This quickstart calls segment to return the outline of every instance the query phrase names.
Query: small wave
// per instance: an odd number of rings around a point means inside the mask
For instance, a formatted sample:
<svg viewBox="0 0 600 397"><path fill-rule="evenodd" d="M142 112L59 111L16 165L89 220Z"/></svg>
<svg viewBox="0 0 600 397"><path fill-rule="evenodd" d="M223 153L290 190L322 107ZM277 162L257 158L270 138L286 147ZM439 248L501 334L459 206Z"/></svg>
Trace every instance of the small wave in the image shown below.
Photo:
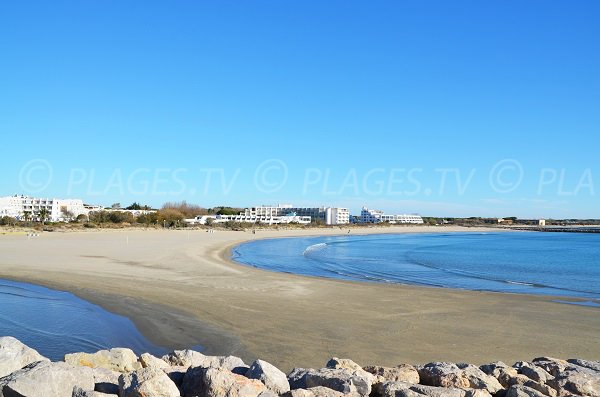
<svg viewBox="0 0 600 397"><path fill-rule="evenodd" d="M319 250L323 249L327 247L327 243L317 243L319 244L315 244L308 247L304 250L303 255L305 255L313 251Z"/></svg>
<svg viewBox="0 0 600 397"><path fill-rule="evenodd" d="M528 286L533 287L537 285L531 283L523 282L508 280L504 280L505 283L517 285Z"/></svg>

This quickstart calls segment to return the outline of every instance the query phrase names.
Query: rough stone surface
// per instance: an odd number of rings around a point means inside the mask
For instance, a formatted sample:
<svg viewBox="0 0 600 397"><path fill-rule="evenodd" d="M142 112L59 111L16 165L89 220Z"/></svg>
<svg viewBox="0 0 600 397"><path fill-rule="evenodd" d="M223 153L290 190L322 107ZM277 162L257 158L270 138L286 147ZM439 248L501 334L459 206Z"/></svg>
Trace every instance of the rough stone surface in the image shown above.
<svg viewBox="0 0 600 397"><path fill-rule="evenodd" d="M286 374L268 362L261 360L254 361L245 375L247 378L260 380L268 389L278 394L282 394L290 391L290 386Z"/></svg>
<svg viewBox="0 0 600 397"><path fill-rule="evenodd" d="M396 382L419 383L420 379L419 374L415 367L407 364L402 364L395 367L369 366L362 368L375 376L375 382L381 383L388 382Z"/></svg>
<svg viewBox="0 0 600 397"><path fill-rule="evenodd" d="M347 369L339 369L325 368L317 370L311 369L295 368L288 376L288 380L292 389L307 389L322 386L344 393L356 393L362 396L368 396L371 392L372 383L374 379L373 375L362 371L368 375L367 377L363 376L356 371L352 371Z"/></svg>
<svg viewBox="0 0 600 397"><path fill-rule="evenodd" d="M79 387L85 390L93 390L95 385L92 370L88 368L72 366L63 362L58 362L54 363L43 361L31 364L7 376L0 379L0 397L16 397L20 396L29 397L71 397L74 388Z"/></svg>
<svg viewBox="0 0 600 397"><path fill-rule="evenodd" d="M304 389L298 389L292 390L282 395L284 397L358 397L361 395L354 393L349 393L345 394L325 387L314 387L316 388Z"/></svg>
<svg viewBox="0 0 600 397"><path fill-rule="evenodd" d="M162 370L155 368L143 368L127 374L122 374L119 378L119 397L180 397L179 390L175 384Z"/></svg>
<svg viewBox="0 0 600 397"><path fill-rule="evenodd" d="M422 384L437 387L447 387L479 389L487 390L490 394L494 394L503 389L503 387L495 377L488 375L477 367L469 364L458 363L460 364L437 362L433 362L417 368Z"/></svg>
<svg viewBox="0 0 600 397"><path fill-rule="evenodd" d="M517 369L518 373L526 376L532 380L537 381L535 382L543 383L552 378L552 375L542 368L538 367L531 363L527 362L521 362L523 361L515 363L514 367Z"/></svg>
<svg viewBox="0 0 600 397"><path fill-rule="evenodd" d="M490 397L490 394L484 390L465 390L456 388L452 388L429 386L422 385L404 382L387 382L380 385L378 389L378 394L383 397L422 397L426 396L431 397Z"/></svg>
<svg viewBox="0 0 600 397"><path fill-rule="evenodd" d="M589 369L593 371L598 372L600 373L600 361L592 361L577 359L570 359L566 361L570 364Z"/></svg>
<svg viewBox="0 0 600 397"><path fill-rule="evenodd" d="M41 355L35 350L27 346L15 338L8 336L0 337L0 377L3 377L12 373L28 365L38 361L50 361Z"/></svg>
<svg viewBox="0 0 600 397"><path fill-rule="evenodd" d="M77 366L85 366L93 368L103 368L124 373L134 371L142 367L135 354L131 349L123 348L114 348L109 350L102 350L95 353L74 353L65 355L64 361L69 364Z"/></svg>
<svg viewBox="0 0 600 397"><path fill-rule="evenodd" d="M506 397L548 397L536 390L525 386L519 385L515 385L510 387L506 394Z"/></svg>
<svg viewBox="0 0 600 397"><path fill-rule="evenodd" d="M488 375L495 377L504 388L508 388L517 382L513 381L518 375L517 370L500 361L480 366L481 370ZM527 380L525 379L521 384Z"/></svg>
<svg viewBox="0 0 600 397"><path fill-rule="evenodd" d="M95 385L94 390L100 392L111 394L118 394L118 380L121 373L103 368L93 368L92 371L94 379Z"/></svg>
<svg viewBox="0 0 600 397"><path fill-rule="evenodd" d="M168 363L162 359L156 357L149 353L143 353L138 360L143 368L153 368L164 369L170 367Z"/></svg>
<svg viewBox="0 0 600 397"><path fill-rule="evenodd" d="M163 360L172 366L191 367L218 368L225 368L231 371L241 374L245 374L249 367L239 357L231 356L207 356L199 352L191 350L178 350L162 357Z"/></svg>
<svg viewBox="0 0 600 397"><path fill-rule="evenodd" d="M557 390L560 397L574 395L596 397L600 396L600 373L574 369L561 374L554 378L547 381L546 384L551 387Z"/></svg>
<svg viewBox="0 0 600 397"><path fill-rule="evenodd" d="M550 374L550 375L555 376L560 373L566 370L570 365L566 360L564 360L548 357L539 357L532 360L532 364L537 367L541 368Z"/></svg>
<svg viewBox="0 0 600 397"><path fill-rule="evenodd" d="M236 374L224 368L213 368L193 367L188 369L182 384L183 397L269 397L275 393L267 390L266 386L260 381L256 379L249 379L244 376Z"/></svg>
<svg viewBox="0 0 600 397"><path fill-rule="evenodd" d="M72 393L72 397L114 397L118 395L114 394L108 394L100 392L95 391L91 391L85 390L79 387L75 387Z"/></svg>

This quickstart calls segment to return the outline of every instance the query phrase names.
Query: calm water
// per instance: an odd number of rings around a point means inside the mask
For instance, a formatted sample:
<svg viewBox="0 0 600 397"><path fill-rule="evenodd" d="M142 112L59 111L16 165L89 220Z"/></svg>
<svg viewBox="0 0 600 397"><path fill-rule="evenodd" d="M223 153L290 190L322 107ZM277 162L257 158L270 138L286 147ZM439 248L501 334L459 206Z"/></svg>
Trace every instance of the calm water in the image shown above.
<svg viewBox="0 0 600 397"><path fill-rule="evenodd" d="M516 232L512 233L469 233L381 235L292 238L260 240L242 244L233 250L233 259L241 263L269 270L307 275L376 282L412 284L475 290L556 295L593 299L600 299L600 234ZM591 301L592 306L599 301Z"/></svg>
<svg viewBox="0 0 600 397"><path fill-rule="evenodd" d="M128 318L110 313L100 307L78 298L72 294L29 284L0 280L0 336L13 336L52 360L62 360L65 353L78 352L91 352L114 347L129 347L137 353L148 352L163 354L165 350L152 344L141 335L134 325Z"/></svg>

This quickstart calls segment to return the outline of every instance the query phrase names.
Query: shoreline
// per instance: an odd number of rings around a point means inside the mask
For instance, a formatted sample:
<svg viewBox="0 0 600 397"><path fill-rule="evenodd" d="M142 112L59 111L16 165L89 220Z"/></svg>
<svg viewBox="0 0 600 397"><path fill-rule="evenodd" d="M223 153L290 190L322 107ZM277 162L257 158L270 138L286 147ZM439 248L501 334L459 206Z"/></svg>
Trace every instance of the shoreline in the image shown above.
<svg viewBox="0 0 600 397"><path fill-rule="evenodd" d="M598 357L600 348L594 340L600 321L597 309L552 302L558 297L470 291L396 284L390 285L309 277L265 271L234 262L227 252L247 240L307 235L342 234L338 229L260 231L258 235L226 231L210 234L200 231L189 232L181 231L155 231L46 234L29 242L21 236L0 236L0 249L7 254L0 258L0 277L37 284L70 292L110 311L130 318L142 334L154 344L168 348L180 348L201 344L209 354L234 354L248 360L261 356L283 368L293 365L313 366L330 356L347 356L367 363L374 362L394 365L400 362L426 362L438 360L468 361L482 363L491 359L511 361L539 355ZM365 229L365 234L424 232L480 231L472 228L385 227ZM29 246L32 241L48 249L44 265ZM130 236L124 245L123 234Z"/></svg>

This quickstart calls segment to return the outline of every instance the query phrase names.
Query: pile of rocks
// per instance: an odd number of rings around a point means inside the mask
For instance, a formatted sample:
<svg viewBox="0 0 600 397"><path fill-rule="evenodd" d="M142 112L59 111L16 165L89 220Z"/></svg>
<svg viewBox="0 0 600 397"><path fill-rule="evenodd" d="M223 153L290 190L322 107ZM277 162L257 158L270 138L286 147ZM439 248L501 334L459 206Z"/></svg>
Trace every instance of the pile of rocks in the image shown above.
<svg viewBox="0 0 600 397"><path fill-rule="evenodd" d="M118 348L96 352L67 354L62 362L52 362L13 337L0 337L0 397L271 397L366 397L564 397L571 396L600 397L600 362L538 358L530 362L519 362L511 366L498 362L478 367L470 364L437 362L419 366L403 364L393 367L372 366L362 367L351 360L333 358L321 369L296 368L287 375L267 362L258 359L248 366L240 358L232 356L207 356L192 350L176 351L159 358L146 353L138 357L129 349Z"/></svg>

